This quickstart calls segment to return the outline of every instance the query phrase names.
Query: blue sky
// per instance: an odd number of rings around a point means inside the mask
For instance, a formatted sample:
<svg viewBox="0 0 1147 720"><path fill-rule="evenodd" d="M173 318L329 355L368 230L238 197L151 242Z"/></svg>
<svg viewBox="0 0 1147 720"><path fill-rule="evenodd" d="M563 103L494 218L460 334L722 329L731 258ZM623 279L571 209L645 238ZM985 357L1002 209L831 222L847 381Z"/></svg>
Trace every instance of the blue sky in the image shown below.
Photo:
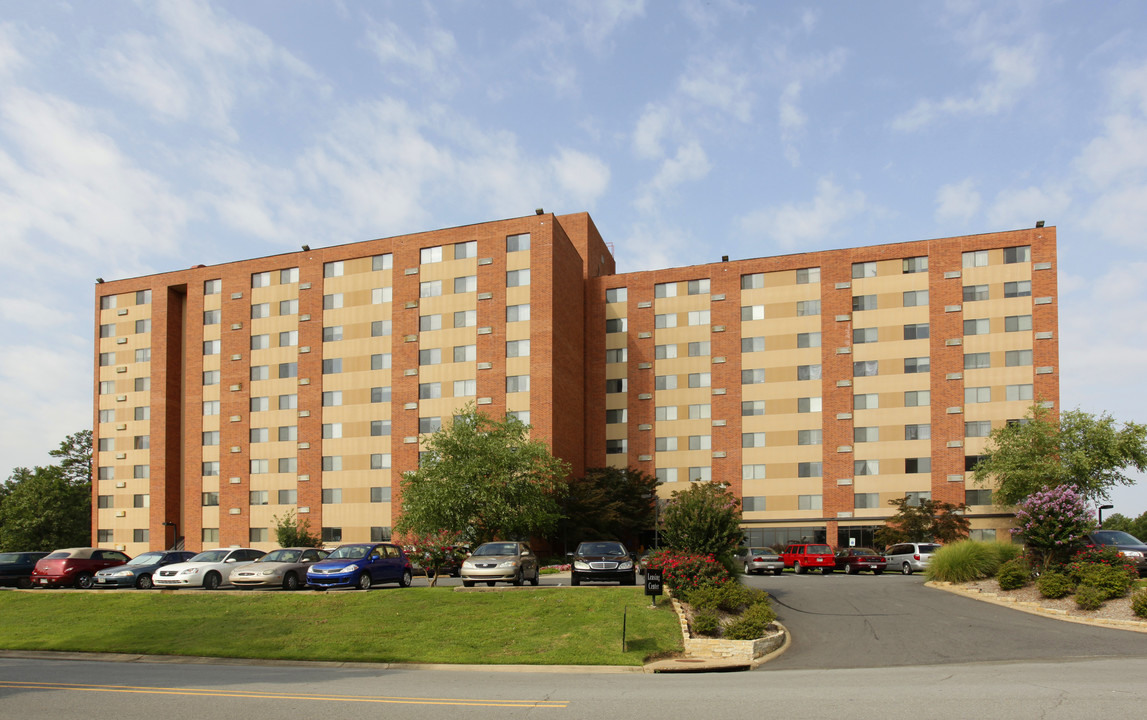
<svg viewBox="0 0 1147 720"><path fill-rule="evenodd" d="M1059 227L1062 405L1143 421L1147 301L1147 46L1147 16L1140 2L783 2L593 0L562 2L68 2L0 0L0 332L0 478L19 465L44 464L61 437L91 424L92 282L319 246L549 211L591 213L625 271L822 249L1031 227L1038 219ZM1147 484L1116 492L1117 511L1133 516L1147 510Z"/></svg>

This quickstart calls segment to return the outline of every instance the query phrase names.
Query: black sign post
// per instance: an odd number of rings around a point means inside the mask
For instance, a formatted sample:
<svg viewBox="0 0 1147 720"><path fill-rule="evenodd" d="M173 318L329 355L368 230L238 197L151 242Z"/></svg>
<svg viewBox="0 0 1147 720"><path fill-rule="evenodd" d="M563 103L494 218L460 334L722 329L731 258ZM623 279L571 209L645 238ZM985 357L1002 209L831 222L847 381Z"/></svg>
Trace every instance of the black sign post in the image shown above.
<svg viewBox="0 0 1147 720"><path fill-rule="evenodd" d="M662 594L662 569L646 569L645 578L645 594L652 597L652 603L655 608L658 596Z"/></svg>

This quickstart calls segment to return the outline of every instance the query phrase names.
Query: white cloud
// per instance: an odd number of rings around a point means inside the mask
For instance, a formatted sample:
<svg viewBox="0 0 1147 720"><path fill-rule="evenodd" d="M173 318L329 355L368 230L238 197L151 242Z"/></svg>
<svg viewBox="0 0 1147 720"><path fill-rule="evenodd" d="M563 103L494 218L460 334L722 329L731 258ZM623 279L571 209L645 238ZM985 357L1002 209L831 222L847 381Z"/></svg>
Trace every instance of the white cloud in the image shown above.
<svg viewBox="0 0 1147 720"><path fill-rule="evenodd" d="M40 330L48 328L55 329L65 327L76 320L75 314L60 309L44 302L45 297L41 296L34 299L27 297L0 297L0 320L16 324L24 325ZM53 296L51 300L58 300Z"/></svg>
<svg viewBox="0 0 1147 720"><path fill-rule="evenodd" d="M743 67L744 63L729 57L693 58L686 73L679 81L679 89L684 96L704 106L715 108L744 123L750 122L751 117L752 94L748 74L736 71L733 67Z"/></svg>
<svg viewBox="0 0 1147 720"><path fill-rule="evenodd" d="M13 23L0 23L0 76L9 74L25 64L25 59L17 46L18 31Z"/></svg>
<svg viewBox="0 0 1147 720"><path fill-rule="evenodd" d="M935 216L937 221L941 223L957 222L961 223L969 221L979 211L981 204L981 197L976 188L976 182L969 178L957 184L948 184L943 186L938 190L936 199L937 205Z"/></svg>
<svg viewBox="0 0 1147 720"><path fill-rule="evenodd" d="M678 147L676 155L663 161L657 173L645 187L636 202L637 207L645 212L652 212L655 208L658 200L682 183L699 180L707 175L711 167L708 156L698 142L692 141Z"/></svg>
<svg viewBox="0 0 1147 720"><path fill-rule="evenodd" d="M633 146L639 157L646 159L660 159L663 155L663 140L672 128L676 126L676 119L668 108L662 105L648 105L637 122L633 135Z"/></svg>
<svg viewBox="0 0 1147 720"><path fill-rule="evenodd" d="M385 74L386 78L392 82L405 81L399 84L408 84L417 80L421 89L425 89L427 83L440 92L447 92L457 88L458 81L454 74L458 50L454 35L448 31L438 27L425 28L421 38L415 39L409 33L392 22L385 20L374 25L367 33L367 45L383 66L398 65L413 72L413 76L401 73Z"/></svg>
<svg viewBox="0 0 1147 720"><path fill-rule="evenodd" d="M1000 192L987 212L987 219L989 227L1004 228L1017 228L1034 227L1035 221L1042 220L1055 225L1056 218L1065 217L1072 200L1071 196L1066 187L1054 186L1042 188L1031 186L1026 188L1008 189Z"/></svg>
<svg viewBox="0 0 1147 720"><path fill-rule="evenodd" d="M644 15L644 0L578 0L574 4L575 22L586 46L592 51L601 53L608 47L614 33L629 23Z"/></svg>
<svg viewBox="0 0 1147 720"><path fill-rule="evenodd" d="M862 191L846 191L829 178L822 178L817 185L817 196L810 202L801 204L793 203L767 207L747 214L737 221L738 228L744 235L774 242L785 250L798 250L806 248L821 247L827 244L829 239L840 233L842 227L849 221L867 210L867 199Z"/></svg>
<svg viewBox="0 0 1147 720"><path fill-rule="evenodd" d="M791 166L796 167L800 162L800 156L796 144L796 140L802 132L807 122L807 116L801 111L799 104L801 85L799 81L790 82L781 95L779 103L779 123L783 153Z"/></svg>
<svg viewBox="0 0 1147 720"><path fill-rule="evenodd" d="M585 153L566 148L560 148L557 156L551 162L551 169L557 181L558 186L569 195L573 206L577 207L592 208L595 202L607 189L610 178L610 170L607 164L599 158Z"/></svg>

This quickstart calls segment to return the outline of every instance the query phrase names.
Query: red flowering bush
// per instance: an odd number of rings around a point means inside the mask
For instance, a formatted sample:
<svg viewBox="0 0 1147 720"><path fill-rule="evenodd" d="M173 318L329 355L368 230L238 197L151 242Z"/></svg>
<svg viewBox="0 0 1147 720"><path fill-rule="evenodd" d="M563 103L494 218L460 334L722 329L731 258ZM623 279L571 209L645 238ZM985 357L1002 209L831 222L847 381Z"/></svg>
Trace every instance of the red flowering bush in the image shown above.
<svg viewBox="0 0 1147 720"><path fill-rule="evenodd" d="M670 550L659 550L649 555L645 565L649 569L661 570L664 586L676 594L704 587L719 587L734 580L727 570L712 554L701 554Z"/></svg>
<svg viewBox="0 0 1147 720"><path fill-rule="evenodd" d="M1139 577L1135 563L1120 555L1117 549L1108 547L1093 547L1076 552L1068 563L1063 566L1063 572L1073 579L1076 583L1080 583L1085 575L1095 566L1104 566L1123 571L1128 576L1129 584Z"/></svg>
<svg viewBox="0 0 1147 720"><path fill-rule="evenodd" d="M412 563L416 563L427 573L431 587L435 587L441 569L456 566L466 557L466 549L461 543L460 534L443 531L431 534L410 536L407 554Z"/></svg>

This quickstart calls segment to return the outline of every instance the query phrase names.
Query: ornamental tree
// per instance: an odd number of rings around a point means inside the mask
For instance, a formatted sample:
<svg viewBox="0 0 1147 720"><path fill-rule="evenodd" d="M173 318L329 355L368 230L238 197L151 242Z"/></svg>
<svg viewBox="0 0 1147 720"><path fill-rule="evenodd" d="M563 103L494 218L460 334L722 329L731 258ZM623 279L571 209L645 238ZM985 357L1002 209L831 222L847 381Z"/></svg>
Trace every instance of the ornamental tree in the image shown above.
<svg viewBox="0 0 1147 720"><path fill-rule="evenodd" d="M897 513L887 521L885 526L877 530L874 538L877 545L886 546L901 542L919 542L932 541L947 543L966 538L969 533L969 522L963 513L967 505L934 501L929 499L910 504L907 497L890 500L889 504L897 508Z"/></svg>
<svg viewBox="0 0 1147 720"><path fill-rule="evenodd" d="M439 531L432 533L411 536L407 541L410 547L409 556L426 572L430 587L435 587L441 571L446 565L461 563L467 553L461 543L460 533Z"/></svg>
<svg viewBox="0 0 1147 720"><path fill-rule="evenodd" d="M275 526L276 539L281 547L322 547L321 535L311 532L309 519L298 519L295 510L291 509L284 513L283 517L271 516Z"/></svg>
<svg viewBox="0 0 1147 720"><path fill-rule="evenodd" d="M1095 527L1094 513L1086 498L1071 485L1062 485L1035 492L1021 502L1016 511L1017 528L1012 531L1021 536L1033 558L1044 565L1066 562L1071 555L1085 544L1084 536Z"/></svg>
<svg viewBox="0 0 1147 720"><path fill-rule="evenodd" d="M740 502L724 483L704 482L690 485L687 489L674 492L661 514L660 540L663 546L671 549L703 555L711 555L719 559L731 558L743 535L740 525L741 515Z"/></svg>

